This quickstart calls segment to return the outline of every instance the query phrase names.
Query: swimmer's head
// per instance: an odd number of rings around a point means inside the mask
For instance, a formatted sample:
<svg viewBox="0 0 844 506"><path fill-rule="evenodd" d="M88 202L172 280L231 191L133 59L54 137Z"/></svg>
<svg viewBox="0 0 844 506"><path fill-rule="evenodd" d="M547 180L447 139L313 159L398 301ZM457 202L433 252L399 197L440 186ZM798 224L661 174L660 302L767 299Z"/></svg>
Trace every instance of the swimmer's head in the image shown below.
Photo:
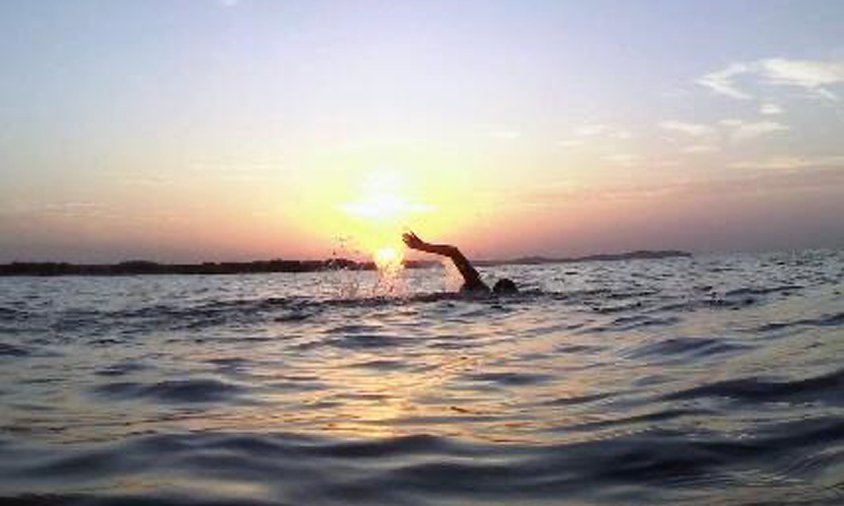
<svg viewBox="0 0 844 506"><path fill-rule="evenodd" d="M518 289L515 283L511 280L507 278L502 278L496 282L493 288L493 293L498 294L511 294L518 293Z"/></svg>

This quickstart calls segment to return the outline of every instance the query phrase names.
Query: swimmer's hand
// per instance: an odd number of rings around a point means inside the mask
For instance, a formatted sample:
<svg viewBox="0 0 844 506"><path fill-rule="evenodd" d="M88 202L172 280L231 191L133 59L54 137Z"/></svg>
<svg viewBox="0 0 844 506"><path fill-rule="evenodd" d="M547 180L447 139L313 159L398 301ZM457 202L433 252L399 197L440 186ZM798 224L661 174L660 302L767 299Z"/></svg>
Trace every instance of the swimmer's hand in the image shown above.
<svg viewBox="0 0 844 506"><path fill-rule="evenodd" d="M402 237L403 241L408 248L419 250L423 250L427 244L416 236L414 232L403 233Z"/></svg>
<svg viewBox="0 0 844 506"><path fill-rule="evenodd" d="M430 244L420 239L412 232L407 232L402 235L403 242L409 248L450 258L463 277L464 279L464 286L471 290L480 289L489 290L481 280L479 274L469 261L460 251L457 247L446 244Z"/></svg>
<svg viewBox="0 0 844 506"><path fill-rule="evenodd" d="M456 247L445 244L434 244L428 243L422 240L412 232L408 232L403 234L402 238L405 245L412 249L428 253L436 254L453 258L462 257L462 255Z"/></svg>

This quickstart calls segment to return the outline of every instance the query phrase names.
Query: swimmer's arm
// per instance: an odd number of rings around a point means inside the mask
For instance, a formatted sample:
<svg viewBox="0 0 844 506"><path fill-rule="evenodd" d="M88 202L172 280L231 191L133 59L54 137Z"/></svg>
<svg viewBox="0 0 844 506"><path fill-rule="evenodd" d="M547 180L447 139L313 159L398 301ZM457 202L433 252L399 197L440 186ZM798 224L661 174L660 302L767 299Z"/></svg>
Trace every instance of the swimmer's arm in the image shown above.
<svg viewBox="0 0 844 506"><path fill-rule="evenodd" d="M464 281L467 286L475 286L482 283L480 279L480 275L471 263L460 251L457 247L450 245L431 244L421 240L413 232L403 234L403 240L408 247L421 251L448 257L452 260L456 267L463 277Z"/></svg>

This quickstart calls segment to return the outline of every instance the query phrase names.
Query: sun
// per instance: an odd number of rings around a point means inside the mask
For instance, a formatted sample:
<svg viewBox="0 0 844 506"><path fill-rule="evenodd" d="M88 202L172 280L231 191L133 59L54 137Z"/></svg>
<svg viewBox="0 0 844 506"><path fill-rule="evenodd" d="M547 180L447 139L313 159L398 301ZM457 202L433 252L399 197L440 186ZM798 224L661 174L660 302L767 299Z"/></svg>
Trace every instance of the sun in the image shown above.
<svg viewBox="0 0 844 506"><path fill-rule="evenodd" d="M361 178L353 198L338 205L349 220L349 231L356 245L368 254L381 272L400 269L404 258L404 247L401 242L401 234L411 217L432 210L432 206L414 201L407 196L413 187L397 174L379 172L375 172Z"/></svg>
<svg viewBox="0 0 844 506"><path fill-rule="evenodd" d="M380 272L381 271L389 270L398 268L401 264L403 259L403 255L401 249L394 246L383 246L375 250L373 254L373 260Z"/></svg>

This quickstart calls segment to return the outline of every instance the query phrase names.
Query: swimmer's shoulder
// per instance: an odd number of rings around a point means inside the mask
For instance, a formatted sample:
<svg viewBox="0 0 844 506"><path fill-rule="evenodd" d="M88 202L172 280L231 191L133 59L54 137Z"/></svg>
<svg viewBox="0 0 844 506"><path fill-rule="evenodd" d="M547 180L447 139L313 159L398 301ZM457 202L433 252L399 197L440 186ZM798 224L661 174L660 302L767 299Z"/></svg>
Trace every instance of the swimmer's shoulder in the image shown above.
<svg viewBox="0 0 844 506"><path fill-rule="evenodd" d="M487 285L478 279L476 282L470 283L464 283L460 289L460 294L465 295L473 296L482 295L487 295L491 293L491 291Z"/></svg>

